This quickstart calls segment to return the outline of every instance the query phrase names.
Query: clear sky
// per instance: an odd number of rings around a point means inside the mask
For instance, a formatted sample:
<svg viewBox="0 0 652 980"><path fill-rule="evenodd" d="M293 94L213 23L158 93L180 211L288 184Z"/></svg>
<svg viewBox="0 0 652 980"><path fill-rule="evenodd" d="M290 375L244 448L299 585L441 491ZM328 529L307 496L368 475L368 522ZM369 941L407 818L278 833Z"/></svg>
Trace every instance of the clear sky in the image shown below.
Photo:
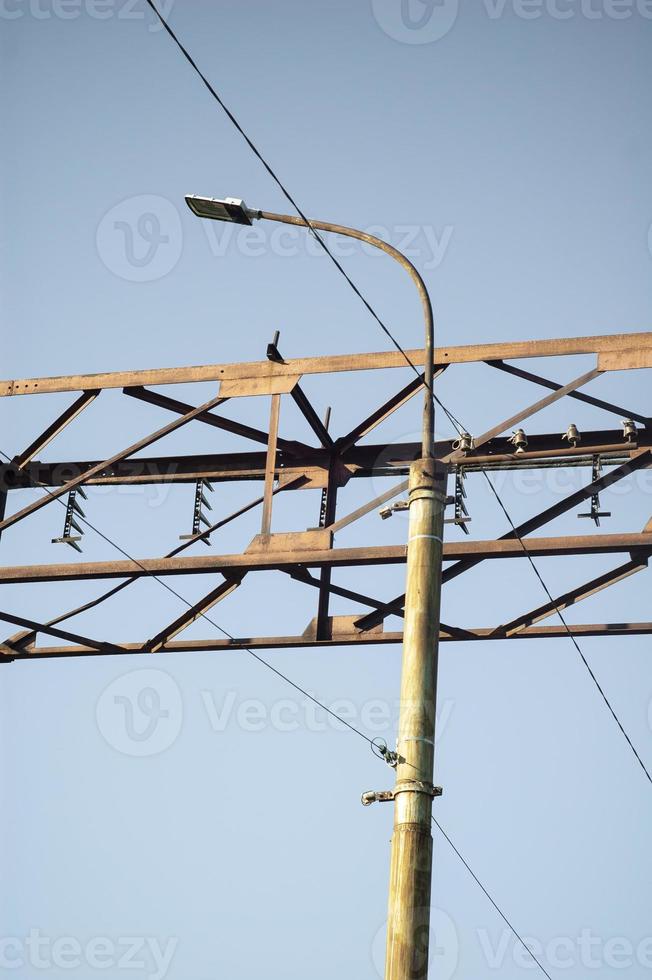
<svg viewBox="0 0 652 980"><path fill-rule="evenodd" d="M651 4L642 0L541 0L302 2L167 2L172 25L309 215L378 231L412 256L433 293L440 343L469 343L645 330L651 328ZM0 973L22 977L145 978L377 978L381 969L392 807L362 808L361 791L388 788L393 776L358 737L335 726L246 653L9 664L0 675L1 834ZM253 207L285 209L277 188L139 0L0 0L3 153L0 168L3 378L259 359L276 328L286 357L387 348L386 339L337 273L300 235L281 237L262 225L256 237L201 224L184 208L184 193L242 196ZM569 641L444 645L441 663L437 817L506 914L535 945L550 975L648 977L652 968L649 907L651 790ZM497 914L445 842L435 835L433 978L534 976ZM370 735L394 738L400 648L269 651L270 661ZM86 513L110 537L138 557L165 554L190 527L193 488L89 491ZM581 645L644 759L652 763L650 641L589 639ZM545 600L525 563L463 575L444 592L444 620L471 626L495 625ZM107 392L43 454L46 459L102 459L169 420L169 415ZM252 579L213 613L234 634L302 631L314 613L314 595L273 575ZM475 433L539 397L539 390L478 367L443 378L439 393ZM70 626L97 638L145 639L180 612L183 606L153 581L144 581ZM420 309L408 280L389 260L357 248L342 260L404 346L420 345ZM410 378L409 370L305 385L320 410L331 403L336 435ZM54 503L1 538L2 565L77 559L49 541L61 533L62 510ZM72 399L59 395L2 400L0 448L13 457ZM649 571L567 613L571 622L649 619ZM42 620L100 593L89 585L4 587L1 608ZM639 478L633 490L604 494L605 530L641 530L651 513L652 479ZM501 492L515 519L525 519L570 489L562 480L500 480ZM563 402L529 423L532 432L613 425L613 416ZM650 414L649 378L636 372L596 380L592 391ZM504 534L506 522L478 476L467 484L475 538ZM589 579L622 559L539 562L555 593ZM160 452L224 451L247 443L191 425L160 445ZM339 572L335 580L387 598L401 592L402 569ZM405 540L405 520L370 517L338 538L338 544ZM306 493L276 509L274 530L315 526L319 495ZM420 410L415 400L385 426L388 442L416 438ZM240 550L257 530L255 517L215 538L212 552ZM590 368L590 358L538 363L538 369L564 382ZM215 489L215 514L226 514L256 491L247 485ZM118 557L110 545L88 531L83 544L85 560ZM550 525L550 534L591 530L572 513ZM234 417L261 423L261 406L250 399L230 409ZM303 439L309 435L288 409L281 433ZM174 583L191 600L208 590L207 580ZM210 384L180 395L197 404L215 393ZM363 501L370 487L343 491L343 506ZM35 497L27 491L11 498L13 510ZM212 635L202 622L188 636Z"/></svg>

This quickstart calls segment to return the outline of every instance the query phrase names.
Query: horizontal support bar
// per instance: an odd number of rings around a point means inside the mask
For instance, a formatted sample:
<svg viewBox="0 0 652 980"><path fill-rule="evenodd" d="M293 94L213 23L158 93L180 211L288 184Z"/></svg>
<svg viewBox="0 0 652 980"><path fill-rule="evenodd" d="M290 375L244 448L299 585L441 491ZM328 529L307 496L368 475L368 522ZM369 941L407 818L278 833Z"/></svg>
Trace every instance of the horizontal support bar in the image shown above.
<svg viewBox="0 0 652 980"><path fill-rule="evenodd" d="M250 571L268 571L290 566L319 567L338 567L395 564L406 563L406 545L387 545L371 547L277 551L272 548L240 554L190 556L179 558L146 558L135 561L112 561L66 564L29 565L0 568L0 584L10 584L53 581L77 581L87 579L106 579L129 576L202 574L235 569ZM444 545L443 561L466 559L483 560L525 557L525 553L535 557L606 554L629 552L648 552L652 547L652 537L648 532L636 533L584 535L519 540L507 539L451 542Z"/></svg>
<svg viewBox="0 0 652 980"><path fill-rule="evenodd" d="M173 641L165 645L160 652L167 653L214 652L253 649L284 649L363 645L402 644L403 632L336 632L327 639L317 639L310 635L291 636L249 637L245 638ZM456 636L444 632L440 633L440 642L497 641L531 639L568 639L568 632L575 637L618 637L652 634L652 622L633 622L629 623L569 625L568 631L562 626L533 626L511 637L496 636L495 628L471 628L456 630ZM105 655L92 648L79 646L37 647L29 651L18 653L12 658L16 661L66 657ZM114 653L152 655L141 643L124 643ZM11 659L0 656L0 662Z"/></svg>
<svg viewBox="0 0 652 980"><path fill-rule="evenodd" d="M138 385L157 385L262 378L398 368L406 368L406 358L398 351L377 352L291 359L278 363L268 361L112 372L0 381L0 397L18 395L91 389L120 388ZM502 360L625 351L633 349L652 351L652 332L511 342L493 344L444 347L435 349L434 356L437 365L495 360ZM405 352L415 366L424 366L425 351L420 347Z"/></svg>
<svg viewBox="0 0 652 980"><path fill-rule="evenodd" d="M128 484L190 483L203 478L216 481L260 481L264 479L266 454L262 452L145 457L120 461L86 478L85 484L102 486ZM579 460L586 466L592 466L591 456L599 454L607 464L611 455L619 460L639 449L652 447L652 431L640 430L636 443L623 440L622 429L582 433L582 443L575 448L562 441L560 433L528 435L529 447L524 453L516 455L507 439L495 439L486 444L481 453L470 454L459 462L470 472L482 466L514 470L531 468L538 463L544 468ZM355 477L404 475L420 450L419 443L383 443L351 447L342 460ZM59 486L81 473L92 473L97 461L76 460L47 463L33 462L26 465L23 474L9 464L0 464L0 488L9 490L30 487L36 482L47 487ZM276 476L305 474L309 479L325 479L329 463L328 453L317 448L308 455L291 458L280 453ZM436 443L435 455L442 459L452 452L452 439Z"/></svg>

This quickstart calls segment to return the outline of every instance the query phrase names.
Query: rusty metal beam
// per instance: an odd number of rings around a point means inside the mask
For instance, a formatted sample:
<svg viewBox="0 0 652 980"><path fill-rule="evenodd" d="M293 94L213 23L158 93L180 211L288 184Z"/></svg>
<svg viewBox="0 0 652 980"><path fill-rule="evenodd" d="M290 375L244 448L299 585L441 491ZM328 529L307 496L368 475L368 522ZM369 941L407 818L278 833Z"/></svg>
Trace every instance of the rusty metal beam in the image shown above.
<svg viewBox="0 0 652 980"><path fill-rule="evenodd" d="M4 611L0 611L0 620L23 628L33 633L42 633L83 645L99 653L120 653L124 651L120 645L103 641L96 641L75 633L59 630L51 626L37 622L27 618L14 615ZM11 648L11 641L5 640L2 645Z"/></svg>
<svg viewBox="0 0 652 980"><path fill-rule="evenodd" d="M265 476L263 507L261 526L261 534L269 535L271 530L272 507L274 483L276 470L276 463L280 410L281 394L272 394L271 401L269 431Z"/></svg>
<svg viewBox="0 0 652 980"><path fill-rule="evenodd" d="M523 421L596 378L601 373L598 368L594 368L556 390L549 395L504 420L474 439L475 448L479 448L492 439L513 426ZM467 459L465 453L455 452L451 454L451 459L455 461Z"/></svg>
<svg viewBox="0 0 652 980"><path fill-rule="evenodd" d="M260 481L264 479L266 455L261 452L236 453L159 457L145 457L120 461L106 471L101 471L86 481L90 487L129 484L190 483L203 478L213 481ZM484 445L483 452L466 456L464 463L469 473L481 467L514 470L540 463L542 467L564 465L577 460L580 465L592 466L591 456L599 454L607 463L611 457L620 460L640 449L652 447L652 431L641 429L635 443L623 440L622 430L582 432L582 444L577 447L562 443L560 433L528 435L529 445L525 453L516 455L507 439L495 439ZM420 449L417 443L377 444L352 447L344 456L344 462L354 479L370 476L399 476L406 471ZM0 488L13 489L29 487L37 483L43 486L59 486L76 475L87 472L97 465L97 460L28 463L22 473L9 464L0 464ZM324 449L316 449L308 456L279 458L275 476L304 474L313 480L328 471L329 455ZM436 443L435 455L441 459L451 453L453 439Z"/></svg>
<svg viewBox="0 0 652 980"><path fill-rule="evenodd" d="M119 578L129 576L202 574L228 570L267 571L297 565L310 568L404 564L406 559L406 545L390 545L343 549L313 548L274 551L272 534L270 546L240 554L212 555L63 564L13 566L0 568L0 584L32 583L50 581L72 581ZM444 560L449 561L460 559L493 560L524 557L526 553L534 557L578 555L613 554L626 552L645 553L650 550L650 534L644 532L537 538L449 542L444 545Z"/></svg>
<svg viewBox="0 0 652 980"><path fill-rule="evenodd" d="M149 446L171 432L176 430L220 402L221 398L215 397L202 405L147 436L101 463L97 463L84 473L77 476L63 485L50 490L42 497L0 522L0 531L13 525L55 500L83 484L87 479L96 475L136 452Z"/></svg>
<svg viewBox="0 0 652 980"><path fill-rule="evenodd" d="M630 561L587 582L497 628L496 632L509 636L520 633L525 627L533 625L584 600L646 568L648 563L648 556L642 556L639 560Z"/></svg>
<svg viewBox="0 0 652 980"><path fill-rule="evenodd" d="M334 533L338 531L365 516L382 505L408 489L409 480L404 480L377 497L329 525L329 529Z"/></svg>
<svg viewBox="0 0 652 980"><path fill-rule="evenodd" d="M631 419L637 421L646 426L650 424L650 418L614 404L580 392L568 392L569 397L580 401L619 416L623 419ZM558 390L563 386L558 383L500 360L486 361L489 366L523 379L553 390Z"/></svg>
<svg viewBox="0 0 652 980"><path fill-rule="evenodd" d="M280 649L367 645L402 644L404 633L377 631L361 632L354 629L343 631L335 629L328 640L319 640L313 635L252 637L224 639L172 641L161 648L163 653L214 652L253 649ZM534 626L510 637L498 636L493 627L463 629L456 627L445 627L440 634L440 642L492 641L567 638L569 633L562 625L556 626ZM652 634L652 622L617 623L568 625L571 635L577 637L619 637ZM82 644L74 646L38 647L28 651L20 651L13 657L0 658L14 661L105 655L91 646ZM119 654L150 654L141 643L124 643L112 653Z"/></svg>
<svg viewBox="0 0 652 980"><path fill-rule="evenodd" d="M200 600L185 611L144 645L152 653L158 652L164 645L207 613L216 604L231 594L241 585L243 575L228 577Z"/></svg>
<svg viewBox="0 0 652 980"><path fill-rule="evenodd" d="M415 378L349 432L336 440L337 450L341 453L345 452L367 435L387 418L411 399L423 386L423 374ZM446 368L440 368L435 374L435 378L439 377Z"/></svg>
<svg viewBox="0 0 652 980"><path fill-rule="evenodd" d="M177 368L151 369L101 373L92 375L76 374L65 376L0 381L0 397L53 392L186 383L205 381L220 381L397 368L406 369L405 357L398 350L372 353L334 355L325 357L291 359L279 364L268 361L233 364L216 364ZM483 361L611 352L652 351L652 332L528 341L437 348L434 355L437 366ZM405 351L416 367L424 365L424 350L420 348Z"/></svg>
<svg viewBox="0 0 652 980"><path fill-rule="evenodd" d="M264 445L268 444L269 437L268 433L245 424L222 416L218 416L211 412L201 412L195 417L198 421ZM186 414L193 409L193 406L153 391L140 387L124 388L124 393L129 396L182 415ZM311 453L311 448L303 443L277 438L278 447L292 456Z"/></svg>
<svg viewBox="0 0 652 980"><path fill-rule="evenodd" d="M12 462L17 469L22 469L29 462L75 419L100 395L99 389L85 391L44 430L23 452L16 456Z"/></svg>
<svg viewBox="0 0 652 980"><path fill-rule="evenodd" d="M264 501L261 495L225 517L221 519L176 547L164 557L174 557L185 551L198 541L210 535L256 507ZM122 582L96 598L82 605L65 612L47 622L46 626L54 626L101 604L135 582L139 577L132 574ZM30 633L24 631L9 638L7 642L23 644L29 637ZM273 489L275 494L290 488L302 478L297 478Z"/></svg>
<svg viewBox="0 0 652 980"><path fill-rule="evenodd" d="M333 448L334 442L328 431L299 384L297 384L291 391L291 396L312 430L319 440L322 447L329 450Z"/></svg>
<svg viewBox="0 0 652 980"><path fill-rule="evenodd" d="M540 528L554 519L583 502L594 494L602 491L635 471L652 465L652 452L647 449L638 452L631 460L619 467L605 473L601 477L519 525L515 530L511 530L498 539L502 541L521 538ZM355 625L361 629L369 629L379 624L386 617L393 614L400 615L406 596L402 594L389 602L382 608L359 619ZM442 583L449 581L479 564L482 559L460 561L443 571Z"/></svg>

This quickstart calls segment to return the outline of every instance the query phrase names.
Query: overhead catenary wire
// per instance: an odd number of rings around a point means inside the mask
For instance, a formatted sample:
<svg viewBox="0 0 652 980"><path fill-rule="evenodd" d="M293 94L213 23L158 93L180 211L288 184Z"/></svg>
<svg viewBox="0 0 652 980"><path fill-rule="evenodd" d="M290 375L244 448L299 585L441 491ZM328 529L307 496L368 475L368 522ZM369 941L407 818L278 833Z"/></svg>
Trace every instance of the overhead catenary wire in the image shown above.
<svg viewBox="0 0 652 980"><path fill-rule="evenodd" d="M437 819L433 816L432 821L469 873L494 908L506 924L521 945L532 958L534 962L549 980L553 980L548 972L543 965L499 906L482 882L475 873L467 861Z"/></svg>
<svg viewBox="0 0 652 980"><path fill-rule="evenodd" d="M652 784L652 775L647 767L620 719L576 638L572 632L562 612L558 606L541 572L525 544L502 498L485 469L481 466L480 470L485 478L493 495L510 526L549 601L552 605L564 629L576 650L589 675L626 742L648 781ZM460 436L466 429L453 413L435 395L435 400L440 406Z"/></svg>
<svg viewBox="0 0 652 980"><path fill-rule="evenodd" d="M342 717L268 661L247 647L245 651L251 655L254 659L331 716L368 743L374 756L392 765L392 758L395 754L389 751L385 742L378 738L371 738ZM527 946L523 939L474 872L446 832L433 815L432 820L476 882L492 905L547 978L552 979L536 956ZM133 562L151 578L191 609L193 604L132 556L120 545L85 517L78 515L80 521L126 558ZM199 615L226 637L233 640L233 636L204 612ZM43 489L50 496L54 497L48 488L29 476L32 483L36 489ZM4 450L0 449L0 454L10 463L11 459ZM65 502L57 496L56 501L65 508Z"/></svg>
<svg viewBox="0 0 652 980"><path fill-rule="evenodd" d="M405 350L327 246L323 238L246 132L170 26L157 8L153 0L145 0L169 36L219 105L291 205L296 211L325 252L397 350L417 376L422 377L416 366ZM652 777L620 720L559 609L555 606L556 612L595 685L648 780L652 786ZM552 595L516 529L501 498L486 472L481 470L531 564L549 600L554 603ZM459 433L466 430L435 394L433 388L426 384L428 390Z"/></svg>
<svg viewBox="0 0 652 980"><path fill-rule="evenodd" d="M151 0L146 0L168 34L247 143L250 148L266 169L286 198L305 222L310 231L351 288L371 314L387 337L419 377L419 372L406 352L329 249L309 220L253 143L167 23ZM251 656L370 744L374 749L374 741L311 695L307 691L249 648L245 648ZM551 980L548 973L501 910L437 820L433 816L433 821L493 906L545 975ZM559 610L556 610L598 689L650 782L652 778L629 738ZM192 610L193 604L153 573L149 573L147 569L84 517L84 523L125 556L136 564ZM550 600L554 600L521 539L517 534L520 542ZM514 530L516 530L511 519L488 475L482 471ZM203 612L199 615L230 639L234 639L226 630ZM450 420L454 418L430 388L431 393Z"/></svg>
<svg viewBox="0 0 652 980"><path fill-rule="evenodd" d="M259 663L265 667L332 717L341 723L369 744L373 752L374 748L374 740L342 717L272 664L249 648L245 646L244 650L248 653ZM154 580L190 609L194 609L194 604L178 592L155 573L148 569L125 549L85 517L78 514L75 518L87 526L107 543L144 572L146 576ZM232 641L236 638L211 618L205 612L200 612L199 616L208 622L228 639ZM37 481L28 474L30 480L35 488L43 490L65 508L67 504L59 497L55 497L47 487ZM0 447L0 454L10 463L12 458Z"/></svg>
<svg viewBox="0 0 652 980"><path fill-rule="evenodd" d="M201 80L206 88L222 109L241 136L276 184L286 199L305 223L310 232L328 257L369 312L398 352L404 357L407 363L419 377L419 371L405 350L394 336L370 303L329 248L323 238L274 170L245 131L233 113L225 103L156 6L153 0L145 0L156 16L164 29Z"/></svg>

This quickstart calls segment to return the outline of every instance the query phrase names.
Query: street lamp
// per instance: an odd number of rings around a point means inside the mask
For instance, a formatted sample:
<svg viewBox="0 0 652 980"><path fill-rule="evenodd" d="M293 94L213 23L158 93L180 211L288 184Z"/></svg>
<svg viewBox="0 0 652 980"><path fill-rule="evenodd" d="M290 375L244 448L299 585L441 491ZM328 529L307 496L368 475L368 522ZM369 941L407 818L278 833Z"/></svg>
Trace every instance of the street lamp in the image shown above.
<svg viewBox="0 0 652 980"><path fill-rule="evenodd" d="M310 219L309 223L300 217L274 213L248 208L243 200L235 198L216 199L187 194L185 199L190 210L198 217L246 225L251 225L253 220L260 219L301 226L338 234L363 241L378 248L396 260L410 275L418 291L423 309L425 330L424 397L422 436L422 458L431 458L433 454L434 434L434 408L433 393L434 371L434 325L431 301L423 279L415 267L401 252L377 237L353 228Z"/></svg>
<svg viewBox="0 0 652 980"><path fill-rule="evenodd" d="M435 725L445 493L445 472L434 458L434 324L430 299L424 281L414 266L400 251L378 238L353 228L315 220L249 209L241 199L220 199L186 196L186 202L196 216L251 226L253 220L263 219L335 233L369 243L392 257L409 273L420 295L425 324L424 396L421 457L410 466L406 597L395 789L379 796L394 799L394 829L392 841L385 980L423 980L427 979L432 861L432 800L442 792L433 786Z"/></svg>

